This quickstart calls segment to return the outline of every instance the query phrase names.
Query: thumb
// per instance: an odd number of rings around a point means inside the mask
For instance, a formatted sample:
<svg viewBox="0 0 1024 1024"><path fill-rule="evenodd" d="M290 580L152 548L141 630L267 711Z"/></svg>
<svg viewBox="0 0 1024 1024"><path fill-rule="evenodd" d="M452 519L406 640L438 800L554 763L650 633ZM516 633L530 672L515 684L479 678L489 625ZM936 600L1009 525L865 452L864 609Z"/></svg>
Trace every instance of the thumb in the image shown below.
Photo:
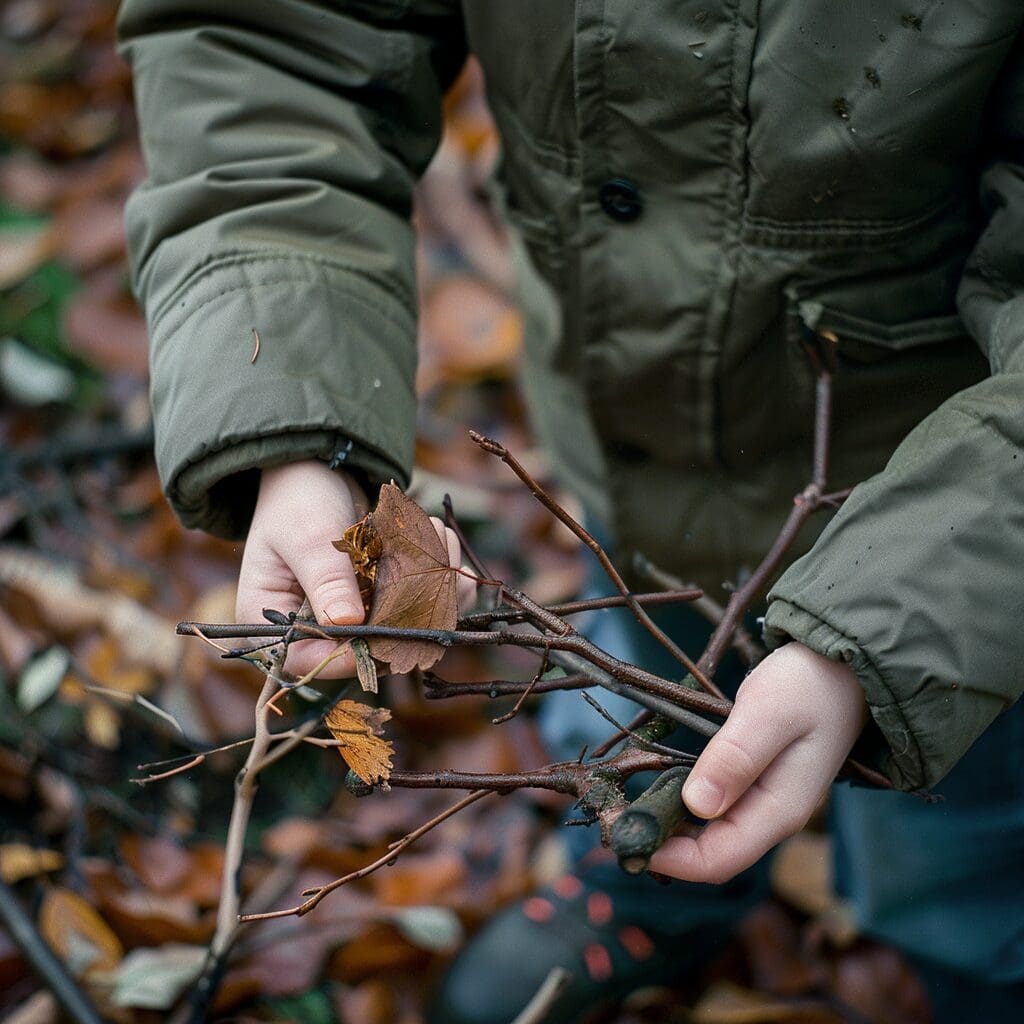
<svg viewBox="0 0 1024 1024"><path fill-rule="evenodd" d="M324 540L320 543L305 544L291 556L290 565L297 581L307 597L314 617L321 625L362 623L364 616L364 609L357 579L348 556L337 551L330 541Z"/></svg>
<svg viewBox="0 0 1024 1024"><path fill-rule="evenodd" d="M688 809L696 816L707 819L720 817L750 788L781 752L793 742L799 732L790 719L781 721L766 712L759 697L751 695L745 700L742 687L737 696L737 702L724 724L704 749L683 787L682 798Z"/></svg>

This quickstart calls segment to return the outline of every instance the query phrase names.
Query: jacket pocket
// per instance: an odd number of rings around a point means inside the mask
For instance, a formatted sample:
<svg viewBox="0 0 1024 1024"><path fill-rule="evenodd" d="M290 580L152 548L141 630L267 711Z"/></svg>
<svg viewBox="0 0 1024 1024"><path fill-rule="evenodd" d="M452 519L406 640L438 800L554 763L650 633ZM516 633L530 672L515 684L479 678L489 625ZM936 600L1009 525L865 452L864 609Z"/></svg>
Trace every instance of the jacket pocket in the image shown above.
<svg viewBox="0 0 1024 1024"><path fill-rule="evenodd" d="M797 303L799 319L805 328L817 334L835 336L840 355L858 362L874 362L918 347L960 340L966 341L966 331L959 316L954 314L917 319L890 325L881 323L830 308L820 301L806 300Z"/></svg>
<svg viewBox="0 0 1024 1024"><path fill-rule="evenodd" d="M819 299L801 299L792 303L790 324L804 337L808 334L824 335L835 340L838 356L832 391L831 486L839 487L857 483L880 471L904 437L952 395L978 382L988 373L988 363L956 315L911 318L891 325L835 309ZM814 372L801 344L792 344L790 349L810 421L814 404Z"/></svg>

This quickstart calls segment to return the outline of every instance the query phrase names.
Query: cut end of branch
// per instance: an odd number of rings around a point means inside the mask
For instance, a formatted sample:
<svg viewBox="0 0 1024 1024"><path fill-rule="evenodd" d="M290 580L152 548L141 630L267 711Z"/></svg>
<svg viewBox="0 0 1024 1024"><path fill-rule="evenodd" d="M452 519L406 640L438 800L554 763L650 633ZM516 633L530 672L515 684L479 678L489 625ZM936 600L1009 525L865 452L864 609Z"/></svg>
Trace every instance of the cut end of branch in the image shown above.
<svg viewBox="0 0 1024 1024"><path fill-rule="evenodd" d="M503 457L508 454L508 449L499 442L476 431L470 429L469 434L472 441L485 451L496 456Z"/></svg>
<svg viewBox="0 0 1024 1024"><path fill-rule="evenodd" d="M619 860L620 868L627 874L636 876L642 874L647 868L649 862L649 858L642 856L631 856Z"/></svg>

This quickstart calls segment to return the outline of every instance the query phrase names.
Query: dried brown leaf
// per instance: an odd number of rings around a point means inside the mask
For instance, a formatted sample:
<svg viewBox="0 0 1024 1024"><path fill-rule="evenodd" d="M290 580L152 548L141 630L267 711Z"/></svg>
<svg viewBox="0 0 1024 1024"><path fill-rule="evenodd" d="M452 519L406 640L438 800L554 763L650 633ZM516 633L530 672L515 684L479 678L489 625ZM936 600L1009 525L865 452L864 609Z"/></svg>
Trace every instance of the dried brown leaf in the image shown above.
<svg viewBox="0 0 1024 1024"><path fill-rule="evenodd" d="M391 716L387 709L375 708L350 700L341 700L334 706L325 719L325 723L332 734L339 743L339 752L351 769L365 782L371 785L387 781L391 774L394 749L390 742L382 738L384 724Z"/></svg>
<svg viewBox="0 0 1024 1024"><path fill-rule="evenodd" d="M123 957L123 948L117 936L95 909L79 895L65 888L53 888L45 896L39 915L39 930L55 953L67 964L74 975L80 976L92 971L109 971L116 967Z"/></svg>
<svg viewBox="0 0 1024 1024"><path fill-rule="evenodd" d="M46 624L65 633L98 626L117 641L126 662L168 675L174 672L181 654L181 646L174 634L173 621L158 616L139 603L125 596L84 586L76 573L66 566L23 547L3 544L0 548L0 583L31 600Z"/></svg>
<svg viewBox="0 0 1024 1024"><path fill-rule="evenodd" d="M347 529L340 540L334 542L333 546L339 551L349 555L354 569L358 577L367 579L370 583L374 582L377 561L381 553L381 543L373 524L372 517L368 514Z"/></svg>
<svg viewBox="0 0 1024 1024"><path fill-rule="evenodd" d="M426 513L393 483L382 486L378 505L372 516L373 525L381 544L381 554L377 564L374 600L369 619L370 624L409 628L454 629L457 621L456 576L450 565L447 549ZM370 652L377 659L388 664L392 672L402 674L417 668L428 669L440 659L445 649L432 641L376 638L369 641Z"/></svg>

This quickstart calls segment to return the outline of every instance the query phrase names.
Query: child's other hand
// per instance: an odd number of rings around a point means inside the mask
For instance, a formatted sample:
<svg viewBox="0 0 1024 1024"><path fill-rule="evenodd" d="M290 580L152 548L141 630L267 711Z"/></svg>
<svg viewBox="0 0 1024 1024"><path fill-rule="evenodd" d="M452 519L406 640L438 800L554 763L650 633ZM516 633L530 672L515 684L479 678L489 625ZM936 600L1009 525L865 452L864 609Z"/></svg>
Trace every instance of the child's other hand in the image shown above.
<svg viewBox="0 0 1024 1024"><path fill-rule="evenodd" d="M337 551L332 544L369 509L365 493L347 473L331 470L325 463L311 460L263 470L257 501L242 560L236 606L237 622L263 623L263 609L270 608L286 613L298 610L307 596L316 620L322 625L362 623L364 615L358 584L348 556ZM299 676L309 672L336 649L337 643L311 639L291 646L286 663L287 670ZM325 679L355 675L354 656L348 651L321 671ZM440 538L446 542L452 566L459 566L461 554L457 538L438 519L432 520Z"/></svg>
<svg viewBox="0 0 1024 1024"><path fill-rule="evenodd" d="M682 796L688 808L699 817L713 819L696 838L670 838L650 861L653 871L692 881L723 883L748 867L779 842L800 830L811 816L867 720L867 708L861 685L847 664L831 661L794 641L770 655L746 678L738 692L735 708L702 753L684 787Z"/></svg>

